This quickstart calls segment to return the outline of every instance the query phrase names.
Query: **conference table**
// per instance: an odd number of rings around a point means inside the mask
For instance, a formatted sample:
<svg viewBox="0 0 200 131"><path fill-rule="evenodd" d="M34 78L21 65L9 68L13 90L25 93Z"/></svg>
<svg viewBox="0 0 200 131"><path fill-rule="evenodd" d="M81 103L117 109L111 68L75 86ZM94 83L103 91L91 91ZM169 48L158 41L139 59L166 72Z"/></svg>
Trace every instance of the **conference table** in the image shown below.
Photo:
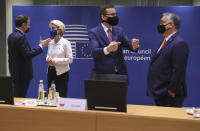
<svg viewBox="0 0 200 131"><path fill-rule="evenodd" d="M17 106L15 105L0 105L0 131L200 131L200 118L194 118L193 116L186 113L186 108L156 107L158 106L133 105L127 105L127 113L116 112L100 111L95 111L89 110L83 111L59 110L55 107L29 106L25 106L22 104ZM15 98L15 102L19 102L25 99L21 98Z"/></svg>

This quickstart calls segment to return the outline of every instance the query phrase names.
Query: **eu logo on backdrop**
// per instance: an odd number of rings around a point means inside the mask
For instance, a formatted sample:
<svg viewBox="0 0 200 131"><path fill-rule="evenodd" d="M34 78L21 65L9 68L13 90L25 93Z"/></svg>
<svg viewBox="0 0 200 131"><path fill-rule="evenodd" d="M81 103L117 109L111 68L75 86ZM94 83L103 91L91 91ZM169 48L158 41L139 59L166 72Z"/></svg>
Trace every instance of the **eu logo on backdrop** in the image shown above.
<svg viewBox="0 0 200 131"><path fill-rule="evenodd" d="M64 38L65 38L71 42L73 57L75 59L92 59L91 54L91 48L89 42L88 34L88 30L86 25L79 25L75 24L73 25L66 25L66 30L64 34Z"/></svg>

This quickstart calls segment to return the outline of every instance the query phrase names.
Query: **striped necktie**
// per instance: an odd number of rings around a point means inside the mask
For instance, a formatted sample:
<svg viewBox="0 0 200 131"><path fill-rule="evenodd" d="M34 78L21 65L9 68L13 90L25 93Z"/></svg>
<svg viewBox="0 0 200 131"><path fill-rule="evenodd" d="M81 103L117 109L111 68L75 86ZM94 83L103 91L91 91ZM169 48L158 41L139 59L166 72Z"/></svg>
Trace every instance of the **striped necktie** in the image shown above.
<svg viewBox="0 0 200 131"><path fill-rule="evenodd" d="M106 31L108 32L108 38L111 43L112 41L112 32L110 28Z"/></svg>

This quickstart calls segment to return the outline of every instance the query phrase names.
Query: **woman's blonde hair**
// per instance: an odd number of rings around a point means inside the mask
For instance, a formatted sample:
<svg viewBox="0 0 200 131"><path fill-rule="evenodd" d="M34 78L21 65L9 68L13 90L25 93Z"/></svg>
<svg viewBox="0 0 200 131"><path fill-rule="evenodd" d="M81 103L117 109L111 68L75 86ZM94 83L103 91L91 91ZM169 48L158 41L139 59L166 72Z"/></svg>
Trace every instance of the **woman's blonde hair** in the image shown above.
<svg viewBox="0 0 200 131"><path fill-rule="evenodd" d="M51 28L51 24L52 25L58 26L56 27L61 30L61 35L62 37L65 31L65 24L59 20L52 20L49 25Z"/></svg>

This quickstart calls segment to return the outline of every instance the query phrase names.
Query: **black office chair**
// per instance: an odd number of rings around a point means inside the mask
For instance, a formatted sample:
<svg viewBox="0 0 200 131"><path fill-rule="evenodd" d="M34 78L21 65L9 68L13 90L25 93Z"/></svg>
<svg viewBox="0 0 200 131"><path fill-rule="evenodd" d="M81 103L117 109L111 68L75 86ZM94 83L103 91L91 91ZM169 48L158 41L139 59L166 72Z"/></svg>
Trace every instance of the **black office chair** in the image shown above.
<svg viewBox="0 0 200 131"><path fill-rule="evenodd" d="M0 76L0 104L9 104L13 105L14 104L14 100L12 86L12 77L8 76Z"/></svg>

